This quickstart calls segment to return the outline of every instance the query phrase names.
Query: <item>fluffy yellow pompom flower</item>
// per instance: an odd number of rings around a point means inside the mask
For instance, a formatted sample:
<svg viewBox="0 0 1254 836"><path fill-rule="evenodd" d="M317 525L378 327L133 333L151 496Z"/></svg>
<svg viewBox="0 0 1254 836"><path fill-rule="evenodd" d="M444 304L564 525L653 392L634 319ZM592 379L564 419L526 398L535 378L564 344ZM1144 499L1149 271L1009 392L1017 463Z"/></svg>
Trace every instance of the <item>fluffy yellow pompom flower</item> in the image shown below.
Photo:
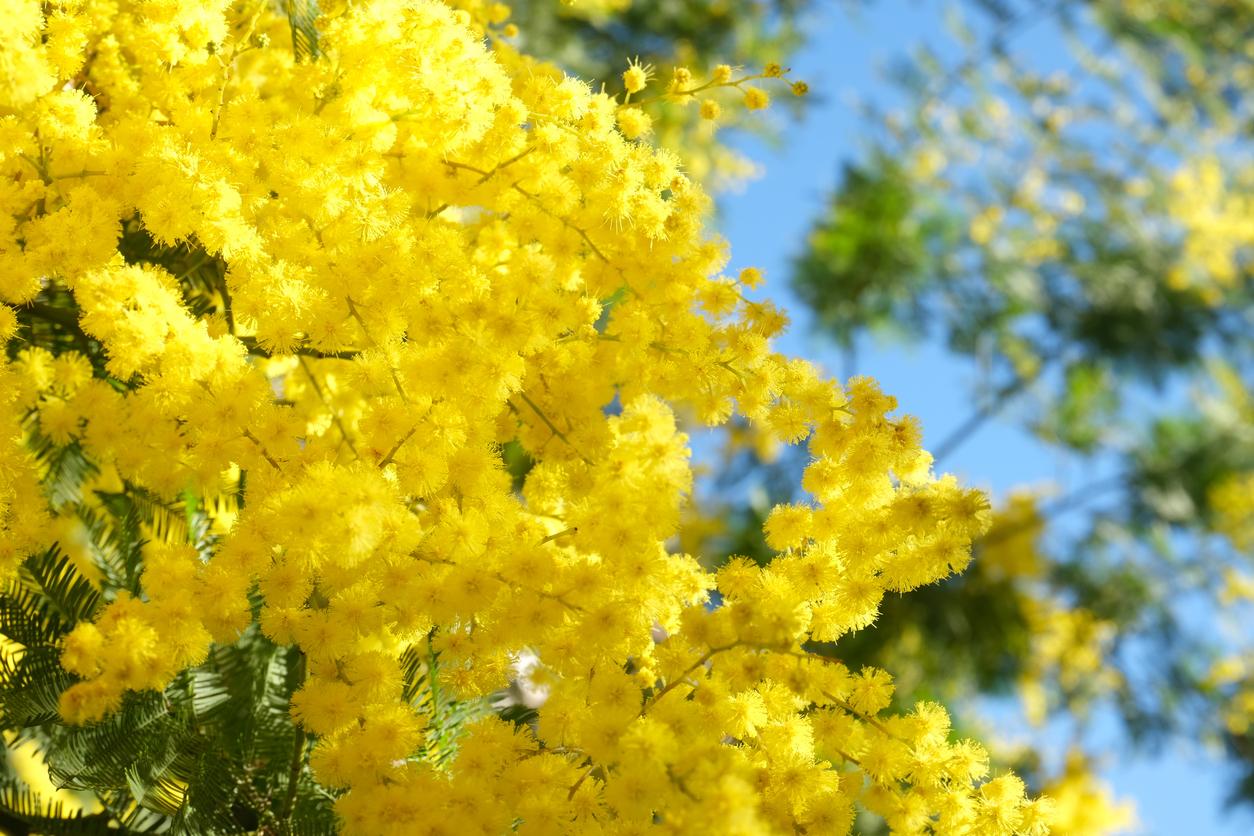
<svg viewBox="0 0 1254 836"><path fill-rule="evenodd" d="M637 59L632 61L622 75L625 89L630 94L638 93L645 89L651 77L651 67L643 65Z"/></svg>
<svg viewBox="0 0 1254 836"><path fill-rule="evenodd" d="M638 108L634 107L622 107L617 114L617 122L619 129L627 139L637 139L649 133L652 127L652 121L648 115Z"/></svg>
<svg viewBox="0 0 1254 836"><path fill-rule="evenodd" d="M744 99L745 106L750 110L759 110L764 109L769 106L770 98L767 92L757 87L750 87L745 90Z"/></svg>

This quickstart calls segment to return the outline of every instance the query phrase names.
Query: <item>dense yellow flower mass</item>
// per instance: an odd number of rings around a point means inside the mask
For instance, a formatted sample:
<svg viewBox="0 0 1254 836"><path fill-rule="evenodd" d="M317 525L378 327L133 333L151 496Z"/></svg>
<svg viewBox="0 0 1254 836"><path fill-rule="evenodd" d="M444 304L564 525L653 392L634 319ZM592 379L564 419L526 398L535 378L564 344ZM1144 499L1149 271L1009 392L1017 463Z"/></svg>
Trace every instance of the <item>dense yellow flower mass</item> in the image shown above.
<svg viewBox="0 0 1254 836"><path fill-rule="evenodd" d="M728 249L703 228L708 202L675 153L627 138L618 101L509 46L495 5L388 0L327 5L314 54L293 52L288 21L266 2L3 1L0 37L0 335L13 349L0 370L0 538L4 573L64 536L57 517L103 484L159 502L194 501L212 518L209 546L152 533L137 587L111 591L95 622L78 624L63 643L61 664L76 677L58 706L65 721L90 724L113 712L128 692L161 687L256 620L271 640L300 647L308 669L291 714L318 739L310 763L349 833L843 833L859 805L880 812L897 832L1045 833L1050 810L1010 774L991 777L980 745L950 738L947 713L934 703L886 717L893 681L883 670L854 671L807 648L872 624L882 595L910 590L962 569L989 516L983 495L933 475L916 426L867 378L841 388L769 347L785 318L722 274ZM692 556L667 550L694 483L685 426L722 424L737 414L780 443L809 443L808 504L776 508L765 529L778 557L764 568L740 559L711 574ZM508 686L524 651L538 660L524 676L546 695L534 728L487 716L468 725L452 759L424 757L429 716L402 693L402 657L412 648L440 657L442 685L467 700ZM44 495L35 436L82 448L96 480L71 497ZM43 318L69 341L57 351L22 344L15 311ZM503 466L502 446L516 442L535 462L519 486ZM746 93L748 107L765 106L765 93Z"/></svg>

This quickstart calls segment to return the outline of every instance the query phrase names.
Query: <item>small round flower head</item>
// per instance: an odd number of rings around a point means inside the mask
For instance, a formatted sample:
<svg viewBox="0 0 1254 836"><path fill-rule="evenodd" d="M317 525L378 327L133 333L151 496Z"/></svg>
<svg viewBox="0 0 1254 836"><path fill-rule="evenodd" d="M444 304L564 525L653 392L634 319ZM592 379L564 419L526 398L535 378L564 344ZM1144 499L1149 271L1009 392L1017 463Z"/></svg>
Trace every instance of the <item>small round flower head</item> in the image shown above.
<svg viewBox="0 0 1254 836"><path fill-rule="evenodd" d="M758 268L754 267L747 267L742 270L739 275L739 281L745 286L752 289L760 286L764 278L762 271Z"/></svg>
<svg viewBox="0 0 1254 836"><path fill-rule="evenodd" d="M744 100L745 106L750 110L762 110L769 106L770 100L769 96L764 90L755 87L751 87L745 91Z"/></svg>
<svg viewBox="0 0 1254 836"><path fill-rule="evenodd" d="M700 115L702 119L709 120L715 120L721 115L721 107L718 102L711 99L706 99L701 102L700 107Z"/></svg>
<svg viewBox="0 0 1254 836"><path fill-rule="evenodd" d="M618 128L627 139L636 139L646 135L652 130L652 120L644 111L635 107L626 107L618 109L617 118Z"/></svg>
<svg viewBox="0 0 1254 836"><path fill-rule="evenodd" d="M809 85L803 81L796 81L791 84L791 92L796 96L801 97L807 95L809 91Z"/></svg>
<svg viewBox="0 0 1254 836"><path fill-rule="evenodd" d="M6 306L0 306L0 341L9 341L17 331L18 325L16 314L13 308Z"/></svg>
<svg viewBox="0 0 1254 836"><path fill-rule="evenodd" d="M785 71L783 67L778 62L771 62L765 65L763 73L766 77L773 78L779 78L783 76Z"/></svg>
<svg viewBox="0 0 1254 836"><path fill-rule="evenodd" d="M487 11L487 15L489 22L495 25L500 25L506 22L512 14L511 8L505 3L496 2L491 4Z"/></svg>
<svg viewBox="0 0 1254 836"><path fill-rule="evenodd" d="M727 84L732 78L733 71L730 65L723 64L715 67L712 74L712 80L717 84Z"/></svg>
<svg viewBox="0 0 1254 836"><path fill-rule="evenodd" d="M626 91L630 94L638 93L646 87L650 78L651 68L647 65L642 65L637 57L629 63L628 69L623 72L622 77Z"/></svg>

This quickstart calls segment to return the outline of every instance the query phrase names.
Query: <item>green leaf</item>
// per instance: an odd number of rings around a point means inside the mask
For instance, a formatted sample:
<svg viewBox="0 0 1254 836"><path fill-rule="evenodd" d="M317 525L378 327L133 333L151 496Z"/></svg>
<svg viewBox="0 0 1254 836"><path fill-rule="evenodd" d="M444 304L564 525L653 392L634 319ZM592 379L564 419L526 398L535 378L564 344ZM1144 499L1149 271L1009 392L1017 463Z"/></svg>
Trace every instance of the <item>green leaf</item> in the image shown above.
<svg viewBox="0 0 1254 836"><path fill-rule="evenodd" d="M112 816L108 813L86 813L80 810L70 810L59 800L45 799L23 783L15 776L6 776L0 782L0 831L14 836L36 833L47 836L117 836L127 831L110 827Z"/></svg>
<svg viewBox="0 0 1254 836"><path fill-rule="evenodd" d="M298 61L316 59L319 54L319 35L316 24L320 11L316 0L281 0L280 8L288 20L291 33L293 53Z"/></svg>
<svg viewBox="0 0 1254 836"><path fill-rule="evenodd" d="M0 718L6 728L20 728L55 722L58 716L58 703L61 693L72 683L72 677L60 666L60 654L57 648L49 646L29 647L20 654L0 656Z"/></svg>
<svg viewBox="0 0 1254 836"><path fill-rule="evenodd" d="M19 575L19 583L42 598L45 604L44 609L50 619L57 619L63 632L68 632L77 622L89 620L93 617L101 602L101 595L94 585L80 572L70 557L62 553L55 546L46 552L28 558Z"/></svg>

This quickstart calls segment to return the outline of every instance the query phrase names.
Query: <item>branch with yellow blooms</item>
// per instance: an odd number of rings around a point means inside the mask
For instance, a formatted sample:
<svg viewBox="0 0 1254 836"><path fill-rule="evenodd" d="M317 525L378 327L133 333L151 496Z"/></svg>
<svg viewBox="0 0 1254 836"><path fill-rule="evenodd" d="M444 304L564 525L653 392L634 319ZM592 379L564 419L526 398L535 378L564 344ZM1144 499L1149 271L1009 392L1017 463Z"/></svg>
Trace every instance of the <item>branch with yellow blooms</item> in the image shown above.
<svg viewBox="0 0 1254 836"><path fill-rule="evenodd" d="M742 294L761 274L722 275L728 253L706 228L709 200L675 153L637 141L622 126L620 101L484 33L487 22L438 0L384 0L327 6L295 55L292 22L271 5L175 2L160 17L136 2L46 8L28 0L4 0L0 53L0 196L13 222L0 231L0 506L0 631L22 647L0 664L0 702L6 727L36 739L55 782L88 792L114 827L135 831L394 834L481 833L633 833L654 828L748 834L849 832L858 810L873 810L901 832L1045 834L1052 810L1011 775L989 776L981 747L951 738L947 712L930 703L890 716L891 676L818 658L809 649L872 626L885 595L924 587L963 569L990 519L986 497L933 470L915 424L867 377L840 386L770 346L786 318ZM771 562L734 561L715 571L670 546L694 497L689 429L737 418L808 452L807 501L776 508L765 525ZM753 81L786 77L774 66L760 76L677 79L671 99L743 87L748 105L767 101ZM43 813L0 784L0 807L28 823ZM502 696L527 687L522 709Z"/></svg>
<svg viewBox="0 0 1254 836"><path fill-rule="evenodd" d="M777 63L768 63L760 73L736 75L736 71L729 65L724 64L714 67L705 83L696 84L692 71L685 67L676 67L664 91L631 102L633 95L645 92L653 76L653 66L641 64L636 58L622 74L623 89L622 102L617 115L617 127L628 139L636 139L651 133L652 120L644 108L662 102L684 105L697 101L701 119L713 123L722 115L722 106L714 95L717 91L734 90L741 92L744 107L749 111L763 110L769 106L770 98L767 91L753 82L776 79L786 84L793 95L800 97L809 93L809 86L803 81L789 81L787 77L789 71Z"/></svg>

